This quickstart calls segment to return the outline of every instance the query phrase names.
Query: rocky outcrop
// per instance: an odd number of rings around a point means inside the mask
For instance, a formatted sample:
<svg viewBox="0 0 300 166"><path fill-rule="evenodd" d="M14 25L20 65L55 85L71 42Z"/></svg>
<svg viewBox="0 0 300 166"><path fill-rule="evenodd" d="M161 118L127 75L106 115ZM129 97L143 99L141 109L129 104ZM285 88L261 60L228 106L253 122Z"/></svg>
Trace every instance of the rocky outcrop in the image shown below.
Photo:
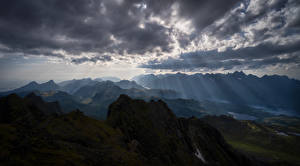
<svg viewBox="0 0 300 166"><path fill-rule="evenodd" d="M118 100L110 105L107 119L107 123L113 127L113 128L120 129L125 136L125 142L129 144L135 141L135 151L143 155L153 165L158 163L161 165L232 165L257 165L258 163L253 161L246 157L234 151L225 141L220 133L216 129L196 118L185 119L183 118L177 119L172 112L162 100L146 102L142 100L133 100L125 95L121 95Z"/></svg>

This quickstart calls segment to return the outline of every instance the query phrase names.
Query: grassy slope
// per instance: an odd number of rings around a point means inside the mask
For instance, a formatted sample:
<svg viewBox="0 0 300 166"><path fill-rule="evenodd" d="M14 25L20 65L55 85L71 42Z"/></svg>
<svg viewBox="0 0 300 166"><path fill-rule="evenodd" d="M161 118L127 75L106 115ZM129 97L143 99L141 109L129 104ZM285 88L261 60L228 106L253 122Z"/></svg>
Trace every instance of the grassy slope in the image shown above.
<svg viewBox="0 0 300 166"><path fill-rule="evenodd" d="M264 124L260 124L250 121L238 121L230 118L214 117L206 117L205 121L214 126L222 133L227 142L235 148L245 153L250 154L258 158L265 160L269 162L273 165L300 165L300 137L290 135L286 136L278 135L277 133L278 131L285 132L285 127L281 126L279 127L274 125L270 126Z"/></svg>
<svg viewBox="0 0 300 166"><path fill-rule="evenodd" d="M271 148L266 145L259 145L242 140L234 140L230 138L226 138L225 136L226 141L235 148L243 152L254 156L260 159L266 160L274 165L289 165L291 164L296 165L300 165L300 160L299 155L295 154L296 153L293 154L281 151L280 149L275 149Z"/></svg>

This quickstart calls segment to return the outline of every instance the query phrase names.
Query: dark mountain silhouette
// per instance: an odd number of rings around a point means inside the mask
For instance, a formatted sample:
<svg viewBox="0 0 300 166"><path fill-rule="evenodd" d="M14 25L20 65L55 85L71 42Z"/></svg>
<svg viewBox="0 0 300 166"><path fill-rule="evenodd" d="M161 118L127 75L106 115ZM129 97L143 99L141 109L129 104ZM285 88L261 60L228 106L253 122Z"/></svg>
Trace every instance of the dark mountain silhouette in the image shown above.
<svg viewBox="0 0 300 166"><path fill-rule="evenodd" d="M97 78L93 80L100 82L104 81L104 80L100 78Z"/></svg>
<svg viewBox="0 0 300 166"><path fill-rule="evenodd" d="M101 81L108 81L117 82L121 81L121 79L117 77L113 77L107 76L108 77L103 77L97 78L94 80Z"/></svg>
<svg viewBox="0 0 300 166"><path fill-rule="evenodd" d="M123 89L118 86L116 86L114 82L108 81L104 81L96 84L92 86L87 86L83 87L74 93L73 97L74 96L78 97L82 103L88 104L88 106L83 108L81 108L87 115L98 118L105 119L107 114L108 106L120 96L120 94L126 94L130 96L130 97L148 100L154 98L167 98L172 99L180 97L180 95L176 92L171 90L141 89L137 89L133 88L129 89Z"/></svg>
<svg viewBox="0 0 300 166"><path fill-rule="evenodd" d="M64 81L57 84L52 80L49 81L41 84L39 84L34 81L33 81L26 85L22 87L9 91L0 93L0 96L3 96L14 93L23 94L27 94L33 91L47 92L48 91L61 91L66 92L70 94L72 94L79 90L81 88L85 86L92 86L100 82L109 82L123 89L132 89L132 88L144 90L142 89L146 89L140 85L139 85L134 81L122 80L120 81L115 78L115 81L105 81L101 79L96 79L92 80L91 78L86 78L82 79L76 79Z"/></svg>
<svg viewBox="0 0 300 166"><path fill-rule="evenodd" d="M46 83L40 84L33 82L25 86L12 91L1 93L1 95L7 95L12 93L16 93L20 96L23 97L33 92L37 95L42 97L45 100L51 102L58 101L60 104L64 113L67 113L75 109L79 109L83 111L86 115L99 119L105 119L109 105L118 98L120 94L126 94L134 98L139 98L148 100L152 98L166 98L171 99L180 97L180 94L174 91L170 90L146 89L139 85L133 81L128 81L124 80L119 82L105 81L98 82L87 78L88 79L72 80L66 81L59 83L60 86L56 85L52 80Z"/></svg>
<svg viewBox="0 0 300 166"><path fill-rule="evenodd" d="M91 98L97 98L106 96L108 98L112 97L116 97L115 99L121 94L126 94L132 97L137 98L155 97L166 98L178 98L181 96L175 91L169 90L149 89L138 89L134 88L130 89L123 89L118 86L114 83L110 81L103 81L91 86L86 86L81 88L73 94L76 96L82 99Z"/></svg>
<svg viewBox="0 0 300 166"><path fill-rule="evenodd" d="M31 82L28 84L24 86L17 89L6 92L4 92L0 93L0 96L4 96L10 94L15 93L28 92L35 91L35 90L43 92L48 91L58 90L60 87L52 80L49 81L41 84L36 83L35 81Z"/></svg>
<svg viewBox="0 0 300 166"><path fill-rule="evenodd" d="M118 82L106 81L96 81L89 78L77 80L71 80L62 82L57 85L52 81L40 84L32 82L25 86L11 91L0 93L0 97L13 93L15 93L22 97L27 95L32 92L43 97L47 101L58 101L64 112L69 112L75 109L80 109L88 116L105 119L109 104L117 99L120 94L126 94L133 98L146 100L157 99L164 99L178 117L201 117L204 115L219 115L223 114L227 115L237 113L243 116L251 117L251 119L269 117L282 114L292 116L300 116L300 102L298 102L300 97L300 85L299 81L280 76L265 76L260 78L253 75L247 75L242 72L236 72L229 74L200 74L188 75L179 73L175 74L157 75L147 75L134 78L145 86L150 88L145 88L134 81L123 80Z"/></svg>
<svg viewBox="0 0 300 166"><path fill-rule="evenodd" d="M113 83L123 89L133 89L131 88L140 89L145 89L144 87L136 83L135 81L122 80L118 82Z"/></svg>
<svg viewBox="0 0 300 166"><path fill-rule="evenodd" d="M67 94L69 93L59 91L41 92L36 91L35 94L40 96L46 101L51 102L58 101L61 106L63 112L66 113L76 109L80 109L84 114L94 118L101 119L106 119L106 115L108 110L108 106L119 97L122 92L127 94L134 98L149 100L153 99L157 100L162 98L173 111L177 117L189 117L193 116L197 117L201 117L216 112L210 112L205 109L200 102L193 100L172 98L174 93L171 91L169 96L164 94L164 99L161 94L169 92L165 90L159 94L158 92L153 94L154 96L148 96L148 94L143 91L141 92L137 89L133 89L125 90L118 87L114 87L110 89L108 88L104 88L94 95L94 97L81 99L73 95ZM226 113L227 109L223 112L221 111L220 113Z"/></svg>
<svg viewBox="0 0 300 166"><path fill-rule="evenodd" d="M141 100L133 100L127 96L121 95L109 108L108 121L100 121L84 116L79 110L63 115L57 114L55 110L50 114L46 113L42 110L48 110L48 104L42 101L32 94L23 99L15 95L10 95L0 99L1 120L0 123L0 143L1 151L0 159L1 165L117 165L154 165L158 166L167 165L192 165L229 165L233 166L238 165L244 166L253 165L261 165L258 161L251 159L243 154L239 154L226 143L221 135L216 129L197 119L177 119L164 102L160 101L156 102L152 101L148 103ZM38 100L39 106L27 101Z"/></svg>
<svg viewBox="0 0 300 166"><path fill-rule="evenodd" d="M85 78L87 79L81 79L77 80L75 79L67 81L62 82L58 84L60 86L60 90L63 91L67 92L71 94L75 93L78 90L82 87L85 86L89 85L93 85L99 82L97 81L95 81L89 78Z"/></svg>
<svg viewBox="0 0 300 166"><path fill-rule="evenodd" d="M247 75L242 72L236 72L228 74L200 74L188 75L179 73L175 74L157 75L144 75L134 78L135 81L142 86L150 88L175 90L179 92L186 98L194 99L199 101L204 100L209 100L219 102L229 102L247 105L260 106L272 108L278 108L286 110L291 110L300 112L300 81L289 78L285 76L279 76L275 75L271 76L264 76L260 78L251 74Z"/></svg>

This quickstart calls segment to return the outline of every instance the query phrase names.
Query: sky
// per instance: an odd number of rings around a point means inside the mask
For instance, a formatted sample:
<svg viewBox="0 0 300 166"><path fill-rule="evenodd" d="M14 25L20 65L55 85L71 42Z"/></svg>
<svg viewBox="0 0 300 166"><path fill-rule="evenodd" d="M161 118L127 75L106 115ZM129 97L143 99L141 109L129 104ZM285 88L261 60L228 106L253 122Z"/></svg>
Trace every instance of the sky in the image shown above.
<svg viewBox="0 0 300 166"><path fill-rule="evenodd" d="M129 79L136 75L152 73L156 74L181 72L186 73L224 73L238 71L259 75L270 74L286 75L292 78L300 79L300 0L158 0L45 0L41 1L31 0L1 0L0 10L0 89L33 80L38 81L54 80L59 81L77 78L112 76Z"/></svg>

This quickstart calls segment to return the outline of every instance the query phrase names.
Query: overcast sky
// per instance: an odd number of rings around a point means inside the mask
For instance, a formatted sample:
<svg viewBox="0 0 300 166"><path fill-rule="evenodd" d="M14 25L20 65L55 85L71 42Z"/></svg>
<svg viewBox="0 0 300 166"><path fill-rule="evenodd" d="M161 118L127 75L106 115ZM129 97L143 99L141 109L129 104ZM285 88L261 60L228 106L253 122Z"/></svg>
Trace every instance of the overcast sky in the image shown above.
<svg viewBox="0 0 300 166"><path fill-rule="evenodd" d="M19 81L30 80L43 81L51 79L58 80L87 77L114 76L127 79L139 74L150 73L184 72L188 73L201 72L229 72L243 70L247 73L251 73L259 75L268 74L279 74L300 79L300 0L294 0L157 0L1 0L0 11L0 81Z"/></svg>

